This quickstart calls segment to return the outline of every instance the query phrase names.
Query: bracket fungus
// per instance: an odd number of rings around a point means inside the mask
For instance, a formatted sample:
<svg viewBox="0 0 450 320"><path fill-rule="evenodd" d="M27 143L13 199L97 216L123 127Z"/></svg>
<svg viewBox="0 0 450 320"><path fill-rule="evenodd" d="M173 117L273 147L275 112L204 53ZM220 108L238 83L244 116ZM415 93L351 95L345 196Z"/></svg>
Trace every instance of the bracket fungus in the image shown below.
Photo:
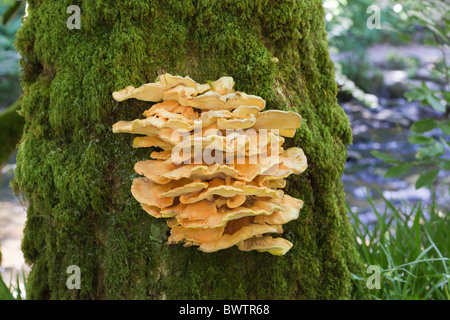
<svg viewBox="0 0 450 320"><path fill-rule="evenodd" d="M165 74L158 77L157 83L145 84L139 88L129 87L113 93L113 98L119 102L131 98L156 103L143 113L144 118L117 122L113 127L113 133L130 133L140 135L134 139L133 148L157 147L163 150L151 150L150 159L136 163L134 169L141 177L134 179L131 189L132 194L146 212L156 218L169 218L167 224L171 229L168 244L182 243L186 246L197 245L202 252L215 252L236 245L239 250L266 252L276 255L284 255L294 245L288 240L270 235L283 233L283 225L298 218L303 202L283 193L287 177L292 174L300 174L307 169L307 160L302 149L295 147L284 150L282 146L286 137L293 137L303 121L301 116L294 112L273 110L263 111L266 102L260 97L233 91L234 82L231 77L224 77L208 84L199 84L190 78Z"/></svg>

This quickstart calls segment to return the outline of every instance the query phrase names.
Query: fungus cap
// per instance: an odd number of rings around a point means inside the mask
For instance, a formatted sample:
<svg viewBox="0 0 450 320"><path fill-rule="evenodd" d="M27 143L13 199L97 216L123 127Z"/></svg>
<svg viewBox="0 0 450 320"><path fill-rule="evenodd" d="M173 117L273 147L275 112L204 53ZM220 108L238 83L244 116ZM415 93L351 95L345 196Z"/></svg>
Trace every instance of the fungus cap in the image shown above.
<svg viewBox="0 0 450 320"><path fill-rule="evenodd" d="M152 151L150 155L153 160L138 161L134 167L136 173L145 177L134 179L131 188L132 194L146 213L156 218L170 218L167 223L171 229L168 243L182 243L186 246L197 245L202 252L214 252L237 245L240 250L266 252L276 255L284 255L293 245L285 239L266 236L270 233L282 233L284 224L298 218L303 202L287 195L281 189L286 186L286 178L292 174L301 174L307 167L307 161L303 150L299 148L283 149L284 137L293 137L303 121L301 116L293 112L272 110L262 112L266 104L263 98L234 90L234 80L230 77L223 77L213 82L199 84L189 77L173 76L167 73L158 77L157 82L142 85L138 88L130 86L113 94L114 100L121 101L132 98L156 103L143 113L144 119L120 121L113 125L113 132L143 135L134 139L133 148L158 147L164 151ZM210 154L213 162L208 158L197 161L195 154L199 147L203 156ZM234 155L236 162L228 162L228 155ZM217 163L215 159L227 159L226 163ZM194 159L194 164L184 162Z"/></svg>
<svg viewBox="0 0 450 320"><path fill-rule="evenodd" d="M293 244L287 240L282 238L273 238L269 236L262 236L256 237L256 236L249 239L242 241L238 244L238 249L242 251L249 251L256 250L259 252L269 252L270 254L280 256L285 254L292 248Z"/></svg>

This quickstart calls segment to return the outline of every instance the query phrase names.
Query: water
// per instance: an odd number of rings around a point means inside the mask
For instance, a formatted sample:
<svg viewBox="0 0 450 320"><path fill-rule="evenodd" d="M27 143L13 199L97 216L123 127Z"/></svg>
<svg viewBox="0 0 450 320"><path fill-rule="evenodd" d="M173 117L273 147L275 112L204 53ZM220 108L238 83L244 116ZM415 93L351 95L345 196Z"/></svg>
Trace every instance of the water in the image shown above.
<svg viewBox="0 0 450 320"><path fill-rule="evenodd" d="M372 223L376 221L376 217L367 200L367 195L371 196L377 209L383 211L385 205L381 195L398 205L402 202L413 203L420 201L425 205L432 204L432 193L428 188L415 189L415 181L422 172L418 168L414 168L405 175L397 178L383 178L384 174L389 166L381 160L375 158L369 153L374 150L389 154L400 160L409 161L413 160L419 146L408 143L407 136L412 133L408 129L412 123L422 118L437 118L439 114L424 108L415 103L408 103L401 99L383 101L382 110L369 110L357 102L349 102L342 105L350 119L353 131L354 139L353 145L349 147L349 155L343 180L347 197L346 200L348 205L359 212L360 217L367 223ZM450 206L450 197L448 192L449 178L442 170L438 178L440 183L436 191L436 200L441 207L448 210ZM428 134L437 137L444 136L440 130L435 130Z"/></svg>

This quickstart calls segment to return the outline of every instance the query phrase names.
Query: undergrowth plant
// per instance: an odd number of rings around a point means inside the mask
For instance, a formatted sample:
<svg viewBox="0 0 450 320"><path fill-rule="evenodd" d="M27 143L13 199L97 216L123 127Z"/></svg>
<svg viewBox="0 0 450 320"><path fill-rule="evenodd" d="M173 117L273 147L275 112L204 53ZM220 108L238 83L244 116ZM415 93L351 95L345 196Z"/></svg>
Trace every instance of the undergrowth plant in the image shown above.
<svg viewBox="0 0 450 320"><path fill-rule="evenodd" d="M16 274L15 285L12 284L12 278L8 287L0 275L0 300L21 300L25 299L25 296L26 292L21 288L26 288L26 276L24 270L20 276L18 272Z"/></svg>
<svg viewBox="0 0 450 320"><path fill-rule="evenodd" d="M442 53L442 61L435 64L430 76L442 85L443 90L431 90L425 81L419 86L413 86L404 96L410 101L418 101L424 106L429 106L442 115L441 119L422 119L412 124L410 128L412 132L407 138L410 143L420 146L413 161L407 161L395 158L388 154L372 151L373 156L393 165L385 174L385 178L397 177L405 174L415 167L419 167L422 171L416 182L416 189L423 187L431 187L441 171L450 171L450 160L448 155L450 146L450 122L449 118L450 112L450 69L447 63L446 47L450 46L450 20L446 14L450 11L450 4L439 0L413 1L407 0L403 2L405 10L404 19L401 24L404 28L418 26L427 30L428 36L425 40L425 44L439 48ZM441 132L440 136L428 134L433 130L439 128ZM403 40L408 41L407 33Z"/></svg>
<svg viewBox="0 0 450 320"><path fill-rule="evenodd" d="M373 225L367 225L362 222L357 212L348 209L354 221L355 239L358 250L366 267L373 266L379 267L381 271L381 289L368 289L365 277L354 275L357 289L354 295L354 299L406 300L413 299L425 299L450 300L450 264L449 260L450 244L450 212L443 213L434 202L430 207L424 208L420 202L414 205L410 205L403 203L399 205L382 196L386 204L384 212L379 212L369 195L368 200L374 213L377 217L377 223Z"/></svg>

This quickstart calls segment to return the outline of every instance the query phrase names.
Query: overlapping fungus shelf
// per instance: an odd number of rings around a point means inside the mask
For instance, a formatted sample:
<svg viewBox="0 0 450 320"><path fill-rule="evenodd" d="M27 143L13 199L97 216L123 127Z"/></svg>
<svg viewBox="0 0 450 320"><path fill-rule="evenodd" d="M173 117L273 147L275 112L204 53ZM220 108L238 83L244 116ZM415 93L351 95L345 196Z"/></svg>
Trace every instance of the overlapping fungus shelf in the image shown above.
<svg viewBox="0 0 450 320"><path fill-rule="evenodd" d="M144 118L127 121L120 121L113 126L113 132L137 134L132 145L137 148L161 148L149 154L151 159L135 163L135 171L142 176L134 180L131 189L132 194L146 212L156 218L168 218L168 224L171 229L168 244L183 243L187 246L195 245L203 252L213 252L229 248L235 245L242 251L265 251L275 255L284 255L294 244L283 238L273 238L273 234L283 234L283 225L297 218L304 202L283 193L287 177L292 174L301 174L307 167L307 160L301 148L282 149L285 137L292 138L300 126L303 118L293 112L273 110L264 111L265 101L260 97L233 91L234 82L231 77L223 77L209 84L199 84L190 78L163 74L156 83L145 84L139 88L129 87L112 94L116 102L132 98L157 103L143 113Z"/></svg>

